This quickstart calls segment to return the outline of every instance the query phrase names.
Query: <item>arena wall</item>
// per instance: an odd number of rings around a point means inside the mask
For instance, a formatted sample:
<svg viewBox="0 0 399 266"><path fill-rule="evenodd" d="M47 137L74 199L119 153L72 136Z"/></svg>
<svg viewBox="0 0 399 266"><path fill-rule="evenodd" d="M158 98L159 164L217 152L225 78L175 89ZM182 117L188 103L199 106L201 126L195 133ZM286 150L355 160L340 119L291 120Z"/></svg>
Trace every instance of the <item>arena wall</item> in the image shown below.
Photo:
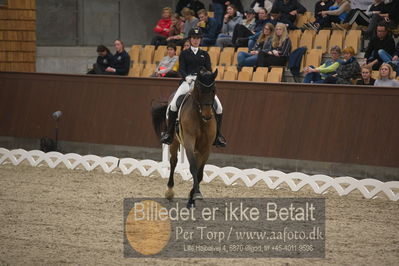
<svg viewBox="0 0 399 266"><path fill-rule="evenodd" d="M214 149L216 153L326 162L379 166L399 168L399 139L396 134L399 130L399 91L394 88L360 87L329 85L310 85L283 83L278 84L217 81L218 94L224 105L225 116L223 130L229 144L226 149ZM178 85L178 79L164 79L92 76L50 74L4 73L0 74L0 136L38 139L44 136L54 136L54 122L50 114L60 109L63 113L60 123L60 140L65 141L155 148L159 148L160 144L152 129L150 112L152 100L165 100Z"/></svg>

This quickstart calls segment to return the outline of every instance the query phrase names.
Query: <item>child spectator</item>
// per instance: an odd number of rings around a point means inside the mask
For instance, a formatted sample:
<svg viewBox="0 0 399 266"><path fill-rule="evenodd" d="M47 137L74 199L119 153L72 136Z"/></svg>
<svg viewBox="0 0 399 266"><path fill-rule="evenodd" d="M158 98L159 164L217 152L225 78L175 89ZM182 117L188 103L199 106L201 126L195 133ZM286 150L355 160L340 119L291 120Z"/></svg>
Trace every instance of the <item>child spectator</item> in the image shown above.
<svg viewBox="0 0 399 266"><path fill-rule="evenodd" d="M333 46L330 50L331 59L328 59L325 63L318 67L310 66L309 66L304 69L304 73L305 77L304 78L303 83L324 83L324 81L327 77L332 75L336 73L337 68L338 68L342 61L340 59L341 53L341 49L337 46Z"/></svg>
<svg viewBox="0 0 399 266"><path fill-rule="evenodd" d="M274 26L270 23L266 23L264 26L263 30L255 44L254 48L247 53L248 52L239 52L237 56L238 66L238 70L241 71L241 68L245 66L254 66L256 65L259 52L262 48L266 40L267 41L271 37L274 31Z"/></svg>
<svg viewBox="0 0 399 266"><path fill-rule="evenodd" d="M376 32L376 36L371 39L365 53L365 57L367 61L368 66L377 71L381 65L385 61L383 61L382 57L386 58L388 56L392 57L395 52L395 42L389 31L386 23L382 22L377 26Z"/></svg>
<svg viewBox="0 0 399 266"><path fill-rule="evenodd" d="M395 87L399 87L399 81L396 80L392 78L393 74L393 70L391 66L391 65L385 63L383 64L382 64L379 70L379 75L377 80L375 81L374 86L378 86Z"/></svg>
<svg viewBox="0 0 399 266"><path fill-rule="evenodd" d="M229 5L228 7L227 5L226 13L224 17L223 24L221 32L218 36L216 41L216 45L220 47L228 46L232 46L233 45L232 40L233 30L234 32L234 27L242 22L242 15L239 13L234 5Z"/></svg>
<svg viewBox="0 0 399 266"><path fill-rule="evenodd" d="M183 16L185 21L184 26L184 38L188 38L188 34L192 28L196 27L199 21L194 15L194 11L188 8L183 8L183 9L181 12Z"/></svg>
<svg viewBox="0 0 399 266"><path fill-rule="evenodd" d="M282 23L278 23L275 28L272 38L270 38L265 42L261 52L259 52L257 60L257 65L262 67L277 66L285 66L287 62L290 53L291 47L291 40L289 39L286 25Z"/></svg>
<svg viewBox="0 0 399 266"><path fill-rule="evenodd" d="M214 45L218 34L218 24L214 18L209 17L207 11L204 9L202 9L198 11L198 16L200 21L198 22L197 26L202 28L203 32L203 37L201 42L201 46L209 46Z"/></svg>
<svg viewBox="0 0 399 266"><path fill-rule="evenodd" d="M95 64L93 64L93 69L88 72L87 74L102 74L106 71L104 70L111 65L113 58L112 54L107 47L103 45L99 45L97 48L97 50L98 56Z"/></svg>
<svg viewBox="0 0 399 266"><path fill-rule="evenodd" d="M128 53L125 50L123 42L118 39L114 41L114 46L116 50L116 52L113 57L111 65L105 69L105 73L103 74L116 75L127 75L129 71L130 67L130 57Z"/></svg>
<svg viewBox="0 0 399 266"><path fill-rule="evenodd" d="M356 81L356 85L366 85L373 86L375 82L375 78L374 80L371 76L371 72L370 68L363 66L361 69L361 79L360 79Z"/></svg>
<svg viewBox="0 0 399 266"><path fill-rule="evenodd" d="M336 74L330 76L326 78L324 83L335 84L352 84L352 79L356 79L360 77L360 66L355 57L355 53L353 47L350 47L350 46L342 50L345 62L342 63L337 69Z"/></svg>
<svg viewBox="0 0 399 266"><path fill-rule="evenodd" d="M152 40L151 44L157 46L161 44L165 44L166 42L166 38L169 37L169 33L172 22L171 18L172 14L172 10L170 7L166 7L162 9L162 17L158 22L154 29L154 32L157 33L157 37L156 35Z"/></svg>
<svg viewBox="0 0 399 266"><path fill-rule="evenodd" d="M161 60L156 69L154 75L153 73L152 77L178 77L178 74L172 70L178 59L178 56L176 56L176 46L170 43L167 47L167 55Z"/></svg>

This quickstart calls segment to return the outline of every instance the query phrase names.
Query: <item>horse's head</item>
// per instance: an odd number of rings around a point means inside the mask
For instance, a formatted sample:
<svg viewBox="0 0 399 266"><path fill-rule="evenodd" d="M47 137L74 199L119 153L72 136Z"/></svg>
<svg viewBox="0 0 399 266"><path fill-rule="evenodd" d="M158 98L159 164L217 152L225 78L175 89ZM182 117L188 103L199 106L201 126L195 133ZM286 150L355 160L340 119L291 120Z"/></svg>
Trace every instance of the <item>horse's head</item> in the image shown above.
<svg viewBox="0 0 399 266"><path fill-rule="evenodd" d="M194 92L197 102L199 106L199 110L204 121L208 121L212 118L213 112L212 107L213 109L214 100L216 92L215 81L218 72L217 68L213 73L202 67L197 75L197 76L194 88Z"/></svg>

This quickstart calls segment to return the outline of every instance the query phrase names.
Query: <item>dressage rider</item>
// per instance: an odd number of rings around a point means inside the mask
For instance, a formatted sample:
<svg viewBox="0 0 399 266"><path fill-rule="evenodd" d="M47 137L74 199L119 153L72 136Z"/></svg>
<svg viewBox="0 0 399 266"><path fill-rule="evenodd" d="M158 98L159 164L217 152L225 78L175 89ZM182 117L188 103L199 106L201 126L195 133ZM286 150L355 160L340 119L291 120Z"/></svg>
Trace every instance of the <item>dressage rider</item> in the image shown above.
<svg viewBox="0 0 399 266"><path fill-rule="evenodd" d="M190 30L189 35L191 47L188 49L182 51L179 58L179 72L182 78L181 84L177 90L170 104L168 115L168 123L167 132L162 133L161 142L166 144L170 144L173 142L175 126L178 113L176 102L179 96L187 93L193 89L195 78L201 67L205 67L208 71L212 71L210 58L207 52L199 48L202 36L202 30L198 27ZM215 111L216 115L215 116L217 123L217 135L214 144L218 147L226 147L226 142L220 131L222 120L222 106L217 96L215 94L215 101L217 104L217 108Z"/></svg>

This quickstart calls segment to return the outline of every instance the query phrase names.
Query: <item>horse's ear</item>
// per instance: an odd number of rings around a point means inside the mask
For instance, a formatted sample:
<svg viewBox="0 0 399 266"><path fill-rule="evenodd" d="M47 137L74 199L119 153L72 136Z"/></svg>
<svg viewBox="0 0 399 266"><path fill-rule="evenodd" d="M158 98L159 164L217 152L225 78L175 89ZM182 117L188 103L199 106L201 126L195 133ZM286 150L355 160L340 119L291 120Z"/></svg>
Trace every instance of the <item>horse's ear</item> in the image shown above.
<svg viewBox="0 0 399 266"><path fill-rule="evenodd" d="M213 79L217 79L216 78L218 74L218 70L216 67L216 69L213 73Z"/></svg>

